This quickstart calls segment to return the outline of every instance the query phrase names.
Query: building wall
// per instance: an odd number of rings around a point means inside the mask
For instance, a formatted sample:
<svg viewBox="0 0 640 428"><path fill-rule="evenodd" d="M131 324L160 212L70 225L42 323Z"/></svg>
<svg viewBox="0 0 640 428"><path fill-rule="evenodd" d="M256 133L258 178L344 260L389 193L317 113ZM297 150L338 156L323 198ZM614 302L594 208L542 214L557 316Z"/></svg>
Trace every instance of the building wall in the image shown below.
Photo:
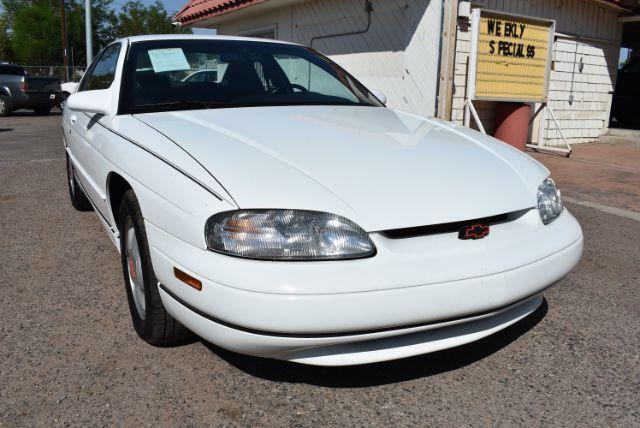
<svg viewBox="0 0 640 428"><path fill-rule="evenodd" d="M615 79L622 29L616 10L591 0L476 0L471 6L556 20L557 35L554 47L549 97L549 104L555 112L566 137L571 144L592 141L606 131ZM423 115L434 115L437 96L438 68L442 4L443 0L372 0L373 9L371 29L365 34L315 40L313 47L327 54L356 76L368 87L381 90L388 96L388 106ZM271 11L249 18L239 18L218 26L219 34L239 35L270 26L276 26L278 39L309 45L314 37L364 29L368 23L363 0L313 0ZM457 26L452 115L460 124L463 119L462 108L466 94L467 67L470 44L469 15L460 13ZM542 138L550 145L561 146L562 141L548 113L543 113L535 120L530 130L529 141L536 143ZM495 102L474 102L487 133L493 133L495 114ZM470 10L469 1L460 0L461 10Z"/></svg>
<svg viewBox="0 0 640 428"><path fill-rule="evenodd" d="M370 30L365 34L327 38L313 41L313 47L328 55L364 83L367 87L380 90L387 95L389 107L429 116L434 115L437 92L442 0L372 0L373 10ZM314 37L361 30L367 27L367 14L364 7L364 0L313 0L266 13L256 17L232 20L217 27L220 34L241 35L256 29L276 25L278 39L309 45Z"/></svg>
<svg viewBox="0 0 640 428"><path fill-rule="evenodd" d="M614 90L622 27L618 20L617 11L594 2L583 0L483 0L471 4L487 9L556 20L556 40L554 44L553 61L549 91L549 104L556 114L566 137L571 144L593 141L606 130L608 126L611 98L610 92ZM467 67L471 36L468 15L459 14L457 35L452 116L462 122L462 109L466 93ZM548 145L562 146L562 140L549 115L545 115L534 122L530 132L530 141L537 142L543 135ZM473 102L487 132L492 134L495 118L495 102ZM461 10L468 9L462 4L469 2L461 2Z"/></svg>

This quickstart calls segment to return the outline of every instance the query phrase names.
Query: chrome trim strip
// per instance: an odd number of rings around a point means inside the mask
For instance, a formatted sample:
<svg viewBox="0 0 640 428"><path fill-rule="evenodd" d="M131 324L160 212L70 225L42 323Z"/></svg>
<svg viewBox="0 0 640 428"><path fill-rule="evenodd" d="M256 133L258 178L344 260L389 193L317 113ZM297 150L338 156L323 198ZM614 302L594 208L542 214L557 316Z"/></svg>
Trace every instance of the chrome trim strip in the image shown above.
<svg viewBox="0 0 640 428"><path fill-rule="evenodd" d="M157 132L172 142L200 166L225 190L231 199L233 203L237 206L239 206L232 196L217 178L207 170L207 168L190 153L174 140L164 133L148 123L134 115L132 115L133 118L144 124Z"/></svg>
<svg viewBox="0 0 640 428"><path fill-rule="evenodd" d="M128 137L102 124L98 121L95 122L100 125L100 126L127 141L135 145L163 162L182 174L221 201L231 202L237 206L234 201L228 201L208 186L190 174L167 159ZM86 115L90 118L92 116Z"/></svg>

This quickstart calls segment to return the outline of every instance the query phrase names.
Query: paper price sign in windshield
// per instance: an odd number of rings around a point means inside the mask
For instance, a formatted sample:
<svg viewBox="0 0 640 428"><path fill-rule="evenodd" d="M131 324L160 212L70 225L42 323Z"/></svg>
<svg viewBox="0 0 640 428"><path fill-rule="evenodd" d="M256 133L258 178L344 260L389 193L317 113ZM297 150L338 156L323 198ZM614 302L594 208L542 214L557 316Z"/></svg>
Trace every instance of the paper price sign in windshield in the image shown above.
<svg viewBox="0 0 640 428"><path fill-rule="evenodd" d="M168 48L164 49L159 49L149 50L148 53L154 72L158 73L172 71L177 71L190 70L191 68L182 49L180 48Z"/></svg>
<svg viewBox="0 0 640 428"><path fill-rule="evenodd" d="M472 99L502 101L527 102L545 102L547 98L552 49L555 30L554 21L475 9L472 16L472 46L470 58L469 77L470 94Z"/></svg>

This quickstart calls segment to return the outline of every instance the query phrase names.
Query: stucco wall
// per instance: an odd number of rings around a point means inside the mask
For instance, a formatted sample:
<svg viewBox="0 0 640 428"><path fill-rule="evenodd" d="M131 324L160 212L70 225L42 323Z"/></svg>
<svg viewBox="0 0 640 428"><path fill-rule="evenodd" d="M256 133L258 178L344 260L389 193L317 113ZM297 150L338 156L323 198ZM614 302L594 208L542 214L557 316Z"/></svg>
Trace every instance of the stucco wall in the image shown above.
<svg viewBox="0 0 640 428"><path fill-rule="evenodd" d="M570 143L593 141L608 127L611 96L614 86L622 26L617 20L619 12L604 5L588 0L477 0L471 6L556 20L556 31L561 34L555 40L549 95L550 102ZM360 79L366 86L386 92L389 106L422 115L434 115L437 96L438 69L442 0L373 0L372 26L366 34L331 38L315 41L313 47L327 54ZM235 35L272 25L277 27L277 38L308 45L313 37L363 29L368 24L363 0L314 0L263 13L256 17L233 20L218 27L219 33ZM452 115L462 121L461 109L466 95L467 66L470 43L469 16L461 14L457 20L456 50ZM529 141L537 142L542 135L550 145L561 145L560 137L548 114L543 114L532 124ZM486 129L490 134L494 129L495 102L475 102L476 107ZM461 10L471 10L463 5L469 1L462 0Z"/></svg>
<svg viewBox="0 0 640 428"><path fill-rule="evenodd" d="M436 101L442 0L372 0L373 10L370 30L365 34L327 38L314 41L313 47L328 55L370 88L381 90L388 96L388 106L423 115L434 115ZM278 39L309 45L314 37L366 29L367 17L363 0L316 0L302 3L266 13L256 17L232 20L217 27L220 34L234 35L245 34L253 29L276 25Z"/></svg>

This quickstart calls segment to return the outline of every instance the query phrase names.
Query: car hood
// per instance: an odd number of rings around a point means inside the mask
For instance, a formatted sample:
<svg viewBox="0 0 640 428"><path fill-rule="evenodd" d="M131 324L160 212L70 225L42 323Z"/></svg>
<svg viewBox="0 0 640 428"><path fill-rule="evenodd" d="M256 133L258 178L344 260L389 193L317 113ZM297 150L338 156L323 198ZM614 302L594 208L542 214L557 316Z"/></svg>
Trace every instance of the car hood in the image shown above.
<svg viewBox="0 0 640 428"><path fill-rule="evenodd" d="M369 232L474 219L535 207L537 186L549 174L546 169L528 156L490 137L434 119L426 119L385 108L345 106L290 106L200 110L141 114L134 117L165 135L186 151L216 178L241 208L287 208L332 212L352 219Z"/></svg>

